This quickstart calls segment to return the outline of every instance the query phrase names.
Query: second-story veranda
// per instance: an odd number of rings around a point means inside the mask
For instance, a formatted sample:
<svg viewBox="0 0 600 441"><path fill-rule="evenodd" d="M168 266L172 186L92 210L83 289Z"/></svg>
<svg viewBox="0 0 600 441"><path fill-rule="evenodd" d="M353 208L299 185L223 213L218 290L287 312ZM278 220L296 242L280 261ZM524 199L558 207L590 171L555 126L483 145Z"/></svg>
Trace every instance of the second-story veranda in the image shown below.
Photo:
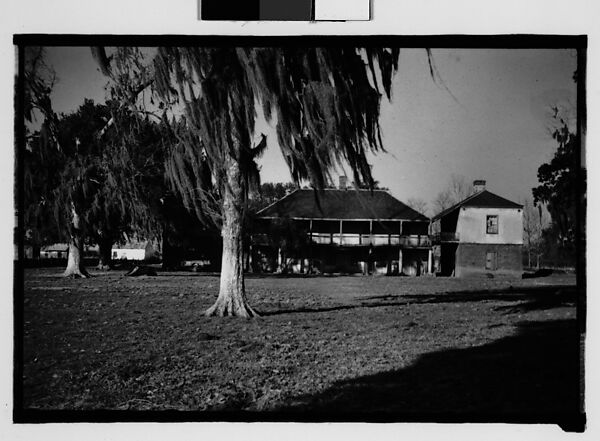
<svg viewBox="0 0 600 441"><path fill-rule="evenodd" d="M276 219L290 219L296 224L297 230L307 235L311 246L311 255L335 263L352 261L365 262L371 259L382 262L388 262L389 267L400 268L402 272L419 273L428 272L430 267L430 255L431 243L428 233L429 219L395 198L385 190L359 190L351 189L327 189L316 194L314 190L306 189L298 189L258 212L262 225L254 236L253 242L259 246L268 242L269 224Z"/></svg>

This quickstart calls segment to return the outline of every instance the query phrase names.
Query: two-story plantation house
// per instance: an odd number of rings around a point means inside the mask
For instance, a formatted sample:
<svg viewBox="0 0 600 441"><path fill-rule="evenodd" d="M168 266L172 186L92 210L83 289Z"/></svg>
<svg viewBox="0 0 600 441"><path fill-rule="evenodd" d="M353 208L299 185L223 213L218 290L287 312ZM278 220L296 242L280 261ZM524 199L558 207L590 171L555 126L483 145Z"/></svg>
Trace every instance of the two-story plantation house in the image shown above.
<svg viewBox="0 0 600 441"><path fill-rule="evenodd" d="M521 275L522 269L523 220L522 205L512 202L486 190L484 180L474 181L474 194L433 217L432 223L435 263L435 270L442 275L466 276L481 273Z"/></svg>
<svg viewBox="0 0 600 441"><path fill-rule="evenodd" d="M262 270L274 270L281 267L282 259L294 261L293 272L307 272L317 270L321 272L376 273L419 275L430 272L432 262L431 243L428 234L429 219L398 200L385 190L361 190L341 188L337 189L327 189L317 194L312 189L297 189L259 212L261 226L253 238L252 253L253 265L262 265ZM282 253L276 242L268 240L275 232L275 226L283 221L293 223L295 230L306 239L305 245Z"/></svg>

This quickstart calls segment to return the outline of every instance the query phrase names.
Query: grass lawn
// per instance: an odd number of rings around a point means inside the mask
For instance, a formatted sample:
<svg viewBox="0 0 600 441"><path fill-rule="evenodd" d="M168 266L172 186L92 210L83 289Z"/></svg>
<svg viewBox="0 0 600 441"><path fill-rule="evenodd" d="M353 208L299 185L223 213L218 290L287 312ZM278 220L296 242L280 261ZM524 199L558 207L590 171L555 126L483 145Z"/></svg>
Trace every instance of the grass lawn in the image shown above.
<svg viewBox="0 0 600 441"><path fill-rule="evenodd" d="M351 412L397 415L451 413L509 415L513 414L577 412L579 395L579 342L575 306L575 277L565 275L525 280L375 277L247 277L246 284L250 304L264 316L258 319L206 318L201 313L216 300L219 277L197 273L160 273L155 277L124 278L124 272L96 273L93 279L73 280L60 278L61 268L25 270L22 389L23 409L217 410Z"/></svg>

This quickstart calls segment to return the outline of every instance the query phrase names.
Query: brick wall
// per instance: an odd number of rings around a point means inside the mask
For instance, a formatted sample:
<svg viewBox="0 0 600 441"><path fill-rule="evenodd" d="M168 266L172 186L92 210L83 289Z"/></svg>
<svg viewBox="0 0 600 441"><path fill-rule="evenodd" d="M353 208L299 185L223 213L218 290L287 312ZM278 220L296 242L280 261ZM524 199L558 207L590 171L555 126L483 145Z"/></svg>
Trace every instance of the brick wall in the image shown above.
<svg viewBox="0 0 600 441"><path fill-rule="evenodd" d="M480 244L460 243L457 249L456 256L456 276L464 276L490 273L496 275L509 275L520 276L522 272L522 246L510 244ZM486 254L489 252L495 252L497 257L497 266L496 270L492 270L486 269Z"/></svg>

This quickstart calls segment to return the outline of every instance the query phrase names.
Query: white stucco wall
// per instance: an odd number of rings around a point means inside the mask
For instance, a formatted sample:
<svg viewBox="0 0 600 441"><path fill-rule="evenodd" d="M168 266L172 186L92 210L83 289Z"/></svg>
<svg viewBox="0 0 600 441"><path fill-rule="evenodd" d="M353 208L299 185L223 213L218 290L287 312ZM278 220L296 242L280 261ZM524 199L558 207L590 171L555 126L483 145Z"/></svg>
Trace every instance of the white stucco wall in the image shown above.
<svg viewBox="0 0 600 441"><path fill-rule="evenodd" d="M118 260L118 259L139 260L144 260L146 257L146 253L145 249L121 249L113 248L111 252L112 254L112 258ZM116 257L115 255L116 252Z"/></svg>
<svg viewBox="0 0 600 441"><path fill-rule="evenodd" d="M484 208L462 207L460 211L456 230L459 235L460 242L475 243L506 244L523 244L523 225L522 210L513 208L509 209L505 208ZM488 215L498 215L498 234L486 234L486 220Z"/></svg>

